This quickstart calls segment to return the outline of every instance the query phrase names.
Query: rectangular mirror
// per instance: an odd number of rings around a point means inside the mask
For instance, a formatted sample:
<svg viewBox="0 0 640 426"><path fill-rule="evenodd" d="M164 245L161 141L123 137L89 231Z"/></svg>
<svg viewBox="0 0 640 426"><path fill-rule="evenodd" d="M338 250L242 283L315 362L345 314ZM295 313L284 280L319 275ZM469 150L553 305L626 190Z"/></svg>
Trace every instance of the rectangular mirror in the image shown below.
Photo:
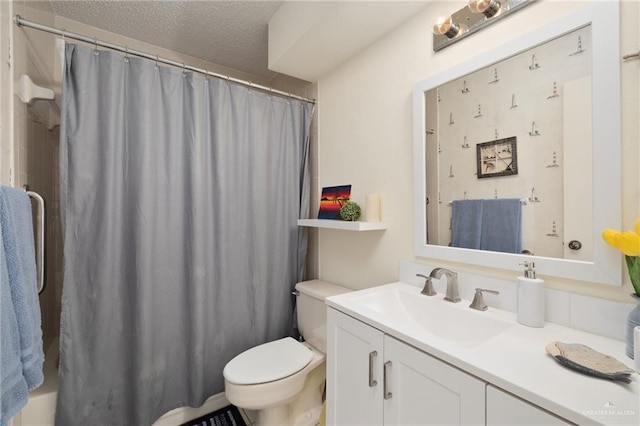
<svg viewBox="0 0 640 426"><path fill-rule="evenodd" d="M517 270L523 260L534 260L539 274L600 283L621 285L621 262L619 253L607 247L599 235L605 227L620 229L620 138L619 7L617 3L595 2L569 15L414 85L414 248L417 256ZM497 201L508 207L483 218L477 206L486 205L488 210Z"/></svg>

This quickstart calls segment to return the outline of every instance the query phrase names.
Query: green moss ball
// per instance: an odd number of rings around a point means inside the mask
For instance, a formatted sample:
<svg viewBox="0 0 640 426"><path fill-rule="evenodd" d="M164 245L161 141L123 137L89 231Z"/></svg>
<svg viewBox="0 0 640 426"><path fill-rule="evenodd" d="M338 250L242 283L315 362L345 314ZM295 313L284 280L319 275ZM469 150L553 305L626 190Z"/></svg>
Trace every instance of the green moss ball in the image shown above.
<svg viewBox="0 0 640 426"><path fill-rule="evenodd" d="M340 215L343 220L348 221L356 221L360 218L361 214L361 207L357 203L352 201L348 201L341 207L340 211Z"/></svg>

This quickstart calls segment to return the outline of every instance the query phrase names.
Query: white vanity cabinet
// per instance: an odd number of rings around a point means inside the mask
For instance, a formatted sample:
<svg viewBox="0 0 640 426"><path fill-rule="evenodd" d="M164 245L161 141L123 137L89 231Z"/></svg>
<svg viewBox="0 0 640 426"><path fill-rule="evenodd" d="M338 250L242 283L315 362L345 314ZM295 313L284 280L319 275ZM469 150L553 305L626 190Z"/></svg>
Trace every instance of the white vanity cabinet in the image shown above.
<svg viewBox="0 0 640 426"><path fill-rule="evenodd" d="M556 362L544 349L552 340L579 342L625 362L625 343L547 322L544 328L527 327L517 323L515 314L494 308L482 312L469 309L469 300L458 304L444 302L441 297L427 297L421 294L421 288L401 281L327 298L327 423L331 425L377 425L442 424L531 425L594 424L640 425L640 377L631 374L631 383L623 384L578 373Z"/></svg>
<svg viewBox="0 0 640 426"><path fill-rule="evenodd" d="M537 425L555 426L556 425L568 425L572 424L561 419L545 411L502 390L491 385L487 385L486 396L486 404L487 426L514 426Z"/></svg>
<svg viewBox="0 0 640 426"><path fill-rule="evenodd" d="M485 423L485 383L472 376L390 336L384 335L384 357L387 368L386 386L393 395L384 401L384 424L389 425L480 425Z"/></svg>
<svg viewBox="0 0 640 426"><path fill-rule="evenodd" d="M327 425L395 425L418 424L426 425L485 424L485 383L476 378L351 317L330 308L327 319Z"/></svg>
<svg viewBox="0 0 640 426"><path fill-rule="evenodd" d="M383 382L382 378L383 370L382 364L384 348L384 336L382 332L333 309L327 309L327 425L369 425L374 426L383 424Z"/></svg>

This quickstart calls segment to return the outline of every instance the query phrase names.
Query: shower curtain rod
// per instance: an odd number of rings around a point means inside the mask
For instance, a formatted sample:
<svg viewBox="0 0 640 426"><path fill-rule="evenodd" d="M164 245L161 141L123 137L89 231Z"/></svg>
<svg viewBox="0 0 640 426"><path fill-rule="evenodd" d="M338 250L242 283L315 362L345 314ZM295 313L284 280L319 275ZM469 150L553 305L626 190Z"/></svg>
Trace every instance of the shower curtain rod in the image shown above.
<svg viewBox="0 0 640 426"><path fill-rule="evenodd" d="M206 75L240 84L248 87L284 97L295 99L315 105L315 100L313 100L275 89L225 75L220 74L203 69L187 65L183 62L176 61L166 58L114 44L79 34L33 22L24 18L19 15L15 15L14 21L18 28L22 26L35 29L57 35L63 37L63 39L68 38L80 41L109 49L152 60L158 63L167 64L172 66Z"/></svg>

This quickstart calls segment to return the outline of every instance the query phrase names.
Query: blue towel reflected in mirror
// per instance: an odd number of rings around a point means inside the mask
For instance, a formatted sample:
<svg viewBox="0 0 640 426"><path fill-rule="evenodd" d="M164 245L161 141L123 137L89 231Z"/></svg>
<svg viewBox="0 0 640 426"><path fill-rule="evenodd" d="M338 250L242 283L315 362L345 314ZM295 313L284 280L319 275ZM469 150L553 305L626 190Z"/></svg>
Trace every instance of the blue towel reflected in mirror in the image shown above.
<svg viewBox="0 0 640 426"><path fill-rule="evenodd" d="M521 200L516 198L510 199L499 199L456 200L452 202L452 238L451 247L467 248L509 253L521 253Z"/></svg>
<svg viewBox="0 0 640 426"><path fill-rule="evenodd" d="M461 248L480 249L483 205L483 199L474 199L472 200L454 200L452 203L452 239L451 246Z"/></svg>

